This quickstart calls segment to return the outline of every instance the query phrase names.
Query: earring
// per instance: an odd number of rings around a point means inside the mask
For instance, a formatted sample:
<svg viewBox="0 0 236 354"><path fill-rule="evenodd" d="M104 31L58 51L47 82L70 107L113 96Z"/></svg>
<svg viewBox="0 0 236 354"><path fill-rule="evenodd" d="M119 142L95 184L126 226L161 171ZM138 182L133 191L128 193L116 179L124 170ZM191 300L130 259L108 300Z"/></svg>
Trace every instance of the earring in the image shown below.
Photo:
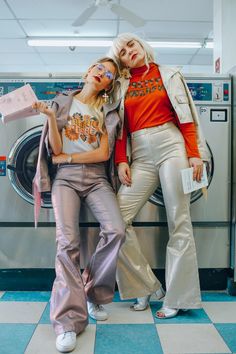
<svg viewBox="0 0 236 354"><path fill-rule="evenodd" d="M106 91L105 91L103 95L101 96L105 99L104 100L106 104L109 100L109 96Z"/></svg>

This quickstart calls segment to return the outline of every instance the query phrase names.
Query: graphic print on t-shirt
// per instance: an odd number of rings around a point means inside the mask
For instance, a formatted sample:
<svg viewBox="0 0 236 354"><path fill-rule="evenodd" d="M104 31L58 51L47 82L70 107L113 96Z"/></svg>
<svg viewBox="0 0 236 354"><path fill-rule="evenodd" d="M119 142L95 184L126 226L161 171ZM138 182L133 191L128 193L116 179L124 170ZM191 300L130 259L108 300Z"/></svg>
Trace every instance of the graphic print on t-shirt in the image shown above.
<svg viewBox="0 0 236 354"><path fill-rule="evenodd" d="M83 115L81 113L77 112L75 113L74 113L72 117L70 116L68 121L68 125L65 128L65 135L68 139L72 141L81 140L89 144L95 143L97 140L97 136L100 132L99 121L95 116L91 116L87 114Z"/></svg>
<svg viewBox="0 0 236 354"><path fill-rule="evenodd" d="M62 129L62 134L63 152L69 154L73 153L77 153L94 150L99 147L102 132L100 122L96 112L92 106L83 103L76 99L73 99L68 119L66 126Z"/></svg>

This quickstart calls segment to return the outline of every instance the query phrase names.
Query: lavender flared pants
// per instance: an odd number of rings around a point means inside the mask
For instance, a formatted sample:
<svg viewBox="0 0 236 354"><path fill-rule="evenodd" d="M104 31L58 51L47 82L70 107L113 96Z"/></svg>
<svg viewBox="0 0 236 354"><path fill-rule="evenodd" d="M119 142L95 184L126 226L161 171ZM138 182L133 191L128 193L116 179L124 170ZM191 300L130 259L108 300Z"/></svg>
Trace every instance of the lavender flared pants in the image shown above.
<svg viewBox="0 0 236 354"><path fill-rule="evenodd" d="M88 317L86 300L98 304L105 304L111 302L114 296L115 280L118 253L125 236L125 228L116 197L106 177L104 164L82 164L78 165L64 166L59 168L52 189L52 200L56 223L56 237L57 249L55 265L56 277L53 286L50 304L50 318L57 335L67 331L73 331L79 333L84 330L88 322ZM82 198L90 209L100 224L100 238L95 251L81 277L80 266L80 250L79 217Z"/></svg>
<svg viewBox="0 0 236 354"><path fill-rule="evenodd" d="M197 259L190 216L190 195L184 195L181 180L181 169L189 167L183 137L180 131L171 121L167 123L156 127L141 130L133 133L131 138L132 158L131 172L132 182L131 187L121 186L117 196L126 227L126 239L120 251L117 272L117 281L121 298L125 299L145 296L151 294L160 288L160 283L153 273L149 264L142 252L134 229L131 222L161 182L167 217L169 232L169 240L166 253L166 293L164 305L173 308L200 308L200 292Z"/></svg>

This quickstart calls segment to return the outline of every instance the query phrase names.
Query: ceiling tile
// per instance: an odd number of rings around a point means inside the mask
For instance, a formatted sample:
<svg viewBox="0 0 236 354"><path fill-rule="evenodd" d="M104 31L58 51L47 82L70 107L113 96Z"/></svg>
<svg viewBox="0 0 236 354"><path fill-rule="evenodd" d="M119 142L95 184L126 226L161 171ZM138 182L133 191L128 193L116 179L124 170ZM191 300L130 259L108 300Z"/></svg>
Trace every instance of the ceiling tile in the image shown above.
<svg viewBox="0 0 236 354"><path fill-rule="evenodd" d="M9 0L7 1L18 18L25 19L69 19L74 20L86 9L93 3L93 1L81 0L52 0L48 1L44 0L39 1L37 0ZM98 19L108 19L117 18L117 16L113 14L108 6L98 6L96 11L91 18ZM112 2L117 3L117 0Z"/></svg>
<svg viewBox="0 0 236 354"><path fill-rule="evenodd" d="M208 65L213 64L213 55L197 55L199 56L195 56L191 62L192 65Z"/></svg>
<svg viewBox="0 0 236 354"><path fill-rule="evenodd" d="M203 55L204 56L199 55L193 56L195 55L177 54L173 55L173 56L165 54L160 54L157 58L157 62L161 64L172 65L184 65L184 64L188 65L192 64L193 65L212 65L213 60L213 56L209 56Z"/></svg>
<svg viewBox="0 0 236 354"><path fill-rule="evenodd" d="M97 55L98 56L104 55L107 53L108 49L109 48L103 47L95 47L97 48L91 47L77 47L73 50L72 50L68 47L34 47L35 50L39 53L65 53L70 54L71 52L75 54L81 53Z"/></svg>
<svg viewBox="0 0 236 354"><path fill-rule="evenodd" d="M209 74L207 75L212 74L214 73L214 69L213 65L183 65L181 71L183 73L184 73L186 77L189 74Z"/></svg>
<svg viewBox="0 0 236 354"><path fill-rule="evenodd" d="M17 22L16 20L0 20L0 38L23 38L26 36Z"/></svg>
<svg viewBox="0 0 236 354"><path fill-rule="evenodd" d="M128 0L121 0L121 5L127 7L136 14L142 17L147 20L166 20L176 21L176 19L180 20L193 21L197 20L204 21L213 21L213 0L177 0L179 1L171 0L150 0L146 1Z"/></svg>
<svg viewBox="0 0 236 354"><path fill-rule="evenodd" d="M197 53L198 49L194 48L154 48L154 52L157 57L159 56L157 55L167 55L171 56L180 55L191 55L191 56Z"/></svg>
<svg viewBox="0 0 236 354"><path fill-rule="evenodd" d="M94 62L94 60L98 57L92 53L78 53L80 52L75 53L69 52L71 53L62 53L59 55L55 53L41 53L41 57L46 64L48 65L57 64L64 65L68 65L68 66L72 64L76 65L80 65L80 63L87 63L88 66Z"/></svg>
<svg viewBox="0 0 236 354"><path fill-rule="evenodd" d="M88 65L84 62L82 64L78 65L78 64L76 65L70 64L70 66L64 65L61 64L61 65L56 64L52 65L48 65L47 67L50 73L67 73L71 75L73 72L75 75L76 76L83 75L87 70L88 69ZM94 62L96 60L91 60L91 62Z"/></svg>
<svg viewBox="0 0 236 354"><path fill-rule="evenodd" d="M200 48L198 51L198 55L202 55L200 56L205 55L214 57L213 56L213 50L209 48Z"/></svg>
<svg viewBox="0 0 236 354"><path fill-rule="evenodd" d="M163 54L159 54L158 59L157 57L157 61L159 64L166 65L181 65L188 64L192 57L192 55L181 54L170 56L172 55Z"/></svg>
<svg viewBox="0 0 236 354"><path fill-rule="evenodd" d="M135 33L143 38L150 40L155 39L196 39L207 38L209 34L212 29L212 22L203 22L199 21L197 22L185 21L187 22L181 21L173 21L175 22L167 21L150 21L143 27L141 29L135 30ZM132 26L128 23L124 21L120 21L119 33L126 32L134 32Z"/></svg>
<svg viewBox="0 0 236 354"><path fill-rule="evenodd" d="M63 20L60 21L56 20L21 20L20 22L22 25L28 36L75 36L75 28L71 26L71 21L67 21ZM86 24L79 28L78 33L78 37L84 36L89 37L104 37L115 36L116 32L116 25L114 21L108 20L109 21L89 20Z"/></svg>
<svg viewBox="0 0 236 354"><path fill-rule="evenodd" d="M9 9L4 2L4 1L1 0L0 3L0 19L13 19L14 17L10 10Z"/></svg>
<svg viewBox="0 0 236 354"><path fill-rule="evenodd" d="M35 49L33 47L29 47L27 44L25 39L16 39L13 38L9 39L0 39L0 53L10 53L8 52L15 53L34 52L35 52Z"/></svg>
<svg viewBox="0 0 236 354"><path fill-rule="evenodd" d="M21 64L25 65L29 64L30 65L41 65L44 63L43 62L38 54L30 53L18 53L17 55L13 55L10 53L1 53L0 58L0 64L1 66L5 64L10 65L21 65ZM1 69L2 71L2 66Z"/></svg>
<svg viewBox="0 0 236 354"><path fill-rule="evenodd" d="M21 74L19 75L23 76L25 72L25 74L32 73L38 74L39 73L47 73L48 71L46 66L45 65L33 64L21 64L8 65L10 64L5 65L1 64L1 68L0 75L1 77L1 73L9 73L9 77L15 76L14 75L14 73ZM6 78L5 74L4 77L5 78Z"/></svg>

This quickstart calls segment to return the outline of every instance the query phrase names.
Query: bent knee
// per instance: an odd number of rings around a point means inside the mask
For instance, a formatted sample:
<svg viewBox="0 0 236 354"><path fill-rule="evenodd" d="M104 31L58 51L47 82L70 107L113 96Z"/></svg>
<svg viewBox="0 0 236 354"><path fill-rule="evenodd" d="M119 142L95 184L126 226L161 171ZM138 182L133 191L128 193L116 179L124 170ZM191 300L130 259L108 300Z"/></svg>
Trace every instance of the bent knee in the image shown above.
<svg viewBox="0 0 236 354"><path fill-rule="evenodd" d="M139 209L137 207L137 203L134 202L132 203L128 200L126 195L121 195L119 196L118 197L118 201L120 209L120 212L124 221L126 225L131 224L133 220L137 214Z"/></svg>
<svg viewBox="0 0 236 354"><path fill-rule="evenodd" d="M122 227L117 229L116 232L116 237L123 242L125 241L125 232L126 234L125 229L125 225Z"/></svg>
<svg viewBox="0 0 236 354"><path fill-rule="evenodd" d="M127 194L118 193L117 195L117 199L121 212L125 212L130 209L130 202L128 196L127 198Z"/></svg>
<svg viewBox="0 0 236 354"><path fill-rule="evenodd" d="M114 227L113 226L112 232L114 236L114 238L118 241L124 242L125 240L125 224L120 226Z"/></svg>

